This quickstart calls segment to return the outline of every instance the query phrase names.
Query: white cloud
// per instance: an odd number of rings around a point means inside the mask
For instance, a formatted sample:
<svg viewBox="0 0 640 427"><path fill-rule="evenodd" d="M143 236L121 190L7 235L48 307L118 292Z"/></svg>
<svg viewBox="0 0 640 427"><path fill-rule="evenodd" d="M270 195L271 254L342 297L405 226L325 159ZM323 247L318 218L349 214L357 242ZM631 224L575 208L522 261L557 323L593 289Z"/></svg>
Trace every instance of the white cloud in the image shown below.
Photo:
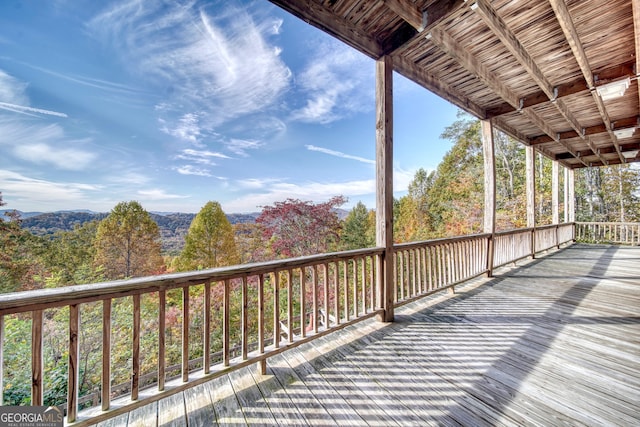
<svg viewBox="0 0 640 427"><path fill-rule="evenodd" d="M180 174L185 175L191 175L209 177L213 175L207 170L202 168L198 168L192 165L185 165L181 166L172 168Z"/></svg>
<svg viewBox="0 0 640 427"><path fill-rule="evenodd" d="M259 210L261 206L270 205L277 201L282 201L288 198L295 198L303 200L312 200L316 202L326 201L338 195L349 197L366 195L375 192L375 179L330 183L311 182L300 184L296 184L274 179L264 179L262 180L245 180L240 183L245 187L251 183L255 184L254 190L264 190L250 193L231 201L224 203L224 210L230 212L247 212Z"/></svg>
<svg viewBox="0 0 640 427"><path fill-rule="evenodd" d="M8 74L1 70L0 71L0 100L4 103L8 103L22 105L28 105L29 101L25 93L27 87L27 83L21 81Z"/></svg>
<svg viewBox="0 0 640 427"><path fill-rule="evenodd" d="M200 164L211 165L215 165L215 163L210 159L215 158L229 159L229 157L222 153L205 150L183 149L181 153L176 156L176 159L185 160Z"/></svg>
<svg viewBox="0 0 640 427"><path fill-rule="evenodd" d="M350 116L355 113L369 111L374 104L374 66L372 61L350 48L337 41L332 41L326 45L321 47L304 70L296 79L301 91L307 98L306 104L292 112L291 119L304 122L327 124Z"/></svg>
<svg viewBox="0 0 640 427"><path fill-rule="evenodd" d="M278 33L281 21L265 19L257 23L247 12L227 3L218 3L209 7L210 15L206 6L198 8L193 2L185 3L148 0L131 0L121 2L92 19L87 25L91 32L114 46L122 56L121 60L150 81L160 85L167 94L159 112L179 114L185 110L198 112L198 130L183 116L176 122L170 115L164 116L167 130L191 139L201 140L205 132L232 119L261 111L274 105L289 85L291 72L278 55L278 48L267 42L267 37Z"/></svg>
<svg viewBox="0 0 640 427"><path fill-rule="evenodd" d="M151 189L147 190L139 190L137 193L142 200L159 200L176 199L181 199L190 197L186 196L166 193L164 189Z"/></svg>
<svg viewBox="0 0 640 427"><path fill-rule="evenodd" d="M261 142L254 140L248 140L236 139L232 138L224 143L227 149L233 153L240 156L248 157L247 150L254 150L259 148L265 144Z"/></svg>
<svg viewBox="0 0 640 427"><path fill-rule="evenodd" d="M375 165L376 164L375 160L365 158L357 156L351 155L341 152L325 148L312 145L304 145L308 150L313 151L319 152L333 156L348 159L355 160L364 163L371 164Z"/></svg>
<svg viewBox="0 0 640 427"><path fill-rule="evenodd" d="M200 139L202 132L198 122L199 122L198 114L194 113L185 113L172 128L169 128L164 119L160 121L162 125L160 129L163 132L183 141L191 143L195 145L200 145Z"/></svg>
<svg viewBox="0 0 640 427"><path fill-rule="evenodd" d="M23 210L27 209L39 211L48 209L52 207L57 210L61 205L66 206L80 206L87 207L87 203L96 192L101 191L103 186L83 183L65 182L56 182L33 178L8 170L0 170L0 187L3 193L3 197L5 201L12 201L11 204L22 204ZM34 205L29 205L29 203L37 203Z"/></svg>
<svg viewBox="0 0 640 427"><path fill-rule="evenodd" d="M70 170L83 170L90 166L97 156L93 153L73 146L82 146L89 140L73 140L67 137L63 128L57 124L44 125L28 123L16 120L2 120L0 124L0 144L9 147L13 155L21 159L40 165L49 164L59 169Z"/></svg>
<svg viewBox="0 0 640 427"><path fill-rule="evenodd" d="M29 103L29 99L26 94L28 84L0 70L0 109L28 115L34 115L29 113L50 115L67 118L66 114L59 112L43 109L31 107Z"/></svg>

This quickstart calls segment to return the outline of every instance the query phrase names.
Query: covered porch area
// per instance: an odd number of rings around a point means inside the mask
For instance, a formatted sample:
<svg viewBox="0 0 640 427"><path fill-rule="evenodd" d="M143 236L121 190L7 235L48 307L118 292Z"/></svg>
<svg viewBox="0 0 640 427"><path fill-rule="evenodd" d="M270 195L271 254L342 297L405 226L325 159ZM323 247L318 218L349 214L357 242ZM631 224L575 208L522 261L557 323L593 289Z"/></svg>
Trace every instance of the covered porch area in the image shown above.
<svg viewBox="0 0 640 427"><path fill-rule="evenodd" d="M259 375L253 364L96 425L164 426L233 425L636 425L640 422L640 311L640 247L574 244L537 259L521 261L496 270L494 278L476 278L457 287L455 294L438 293L397 308L395 323L384 323L369 319L269 358L266 375Z"/></svg>

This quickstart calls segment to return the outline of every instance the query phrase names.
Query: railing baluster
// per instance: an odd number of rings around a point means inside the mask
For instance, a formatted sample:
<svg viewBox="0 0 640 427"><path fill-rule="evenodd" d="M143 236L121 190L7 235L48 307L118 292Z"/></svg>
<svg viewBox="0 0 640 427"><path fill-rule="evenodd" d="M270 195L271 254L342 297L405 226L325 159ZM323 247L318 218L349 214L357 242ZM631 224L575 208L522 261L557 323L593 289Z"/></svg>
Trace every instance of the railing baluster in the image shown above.
<svg viewBox="0 0 640 427"><path fill-rule="evenodd" d="M288 331L288 340L291 344L294 340L293 329L294 329L293 322L293 286L292 282L293 278L292 270L288 268L287 273L287 284L288 294L287 307L288 317L287 321Z"/></svg>
<svg viewBox="0 0 640 427"><path fill-rule="evenodd" d="M166 309L166 291L162 289L159 293L159 299L158 322L159 326L158 335L158 390L163 392L165 384L165 366L166 362L165 357Z"/></svg>
<svg viewBox="0 0 640 427"><path fill-rule="evenodd" d="M352 261L353 261L353 312L354 318L358 317L359 310L358 297L358 261L355 257Z"/></svg>
<svg viewBox="0 0 640 427"><path fill-rule="evenodd" d="M318 319L319 315L318 296L318 278L317 265L312 266L312 285L313 289L312 304L312 316L313 332L317 334L318 332Z"/></svg>
<svg viewBox="0 0 640 427"><path fill-rule="evenodd" d="M344 311L345 321L348 321L350 317L349 288L348 273L349 265L349 261L345 259L344 264L343 274L344 290Z"/></svg>
<svg viewBox="0 0 640 427"><path fill-rule="evenodd" d="M32 367L31 406L43 406L43 353L42 349L43 339L42 333L43 325L43 310L34 310L32 313Z"/></svg>
<svg viewBox="0 0 640 427"><path fill-rule="evenodd" d="M306 286L306 272L304 267L299 268L300 293L300 336L305 338L306 334L306 300L305 296Z"/></svg>
<svg viewBox="0 0 640 427"><path fill-rule="evenodd" d="M265 317L264 294L264 274L260 274L258 277L258 347L258 354L264 354L265 344ZM266 359L261 359L258 364L258 370L261 375L265 375L267 372L266 363Z"/></svg>
<svg viewBox="0 0 640 427"><path fill-rule="evenodd" d="M326 261L323 265L323 287L324 299L323 304L325 315L325 330L328 330L330 328L330 324L329 297L329 265Z"/></svg>
<svg viewBox="0 0 640 427"><path fill-rule="evenodd" d="M211 349L211 311L211 283L207 281L204 285L203 298L204 296L203 321L203 373L207 375L210 371L211 355L210 357Z"/></svg>
<svg viewBox="0 0 640 427"><path fill-rule="evenodd" d="M223 364L225 367L229 366L230 356L230 288L230 279L224 279L223 300Z"/></svg>
<svg viewBox="0 0 640 427"><path fill-rule="evenodd" d="M183 304L182 309L183 313L182 332L182 382L188 382L189 374L189 347L190 311L189 288L190 287L186 286L182 288L183 292Z"/></svg>
<svg viewBox="0 0 640 427"><path fill-rule="evenodd" d="M361 260L361 269L362 285L361 289L362 305L363 310L362 311L363 315L367 313L367 298L366 300L367 292L367 288L366 284L367 280L367 259L363 257Z"/></svg>
<svg viewBox="0 0 640 427"><path fill-rule="evenodd" d="M334 310L336 325L340 325L340 308L339 275L339 262L337 261L333 263L334 268L333 271L334 293Z"/></svg>
<svg viewBox="0 0 640 427"><path fill-rule="evenodd" d="M78 405L79 363L79 348L78 343L80 324L80 312L78 304L69 305L69 339L68 372L67 414L67 422L75 422L77 417Z"/></svg>
<svg viewBox="0 0 640 427"><path fill-rule="evenodd" d="M102 317L102 353L101 398L101 407L104 412L110 408L111 391L111 314L112 300L110 299L103 300Z"/></svg>
<svg viewBox="0 0 640 427"><path fill-rule="evenodd" d="M241 313L242 317L241 332L241 354L243 360L247 360L248 356L248 336L249 332L248 321L248 290L247 277L243 275L242 280L242 306Z"/></svg>
<svg viewBox="0 0 640 427"><path fill-rule="evenodd" d="M280 271L277 270L273 272L274 285L273 300L274 311L273 309L273 345L275 349L279 348L280 344L280 336L281 332L280 323Z"/></svg>
<svg viewBox="0 0 640 427"><path fill-rule="evenodd" d="M137 400L139 391L140 369L140 296L141 295L137 294L133 296L133 310L132 353L132 362L131 385L131 400Z"/></svg>

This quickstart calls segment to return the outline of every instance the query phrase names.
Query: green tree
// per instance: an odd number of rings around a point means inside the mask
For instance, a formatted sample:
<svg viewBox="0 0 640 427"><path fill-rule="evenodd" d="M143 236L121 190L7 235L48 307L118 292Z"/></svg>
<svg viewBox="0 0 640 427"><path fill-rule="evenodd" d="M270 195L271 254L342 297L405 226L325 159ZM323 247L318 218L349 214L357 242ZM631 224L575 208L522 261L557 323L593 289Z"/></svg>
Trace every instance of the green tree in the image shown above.
<svg viewBox="0 0 640 427"><path fill-rule="evenodd" d="M174 263L179 271L184 271L232 265L239 263L240 259L234 238L234 231L219 203L210 201L202 208L192 221L187 234L185 247Z"/></svg>
<svg viewBox="0 0 640 427"><path fill-rule="evenodd" d="M344 221L341 237L341 247L346 250L375 247L375 222L371 222L371 218L368 210L362 202L358 202L352 209L347 216Z"/></svg>
<svg viewBox="0 0 640 427"><path fill-rule="evenodd" d="M63 231L55 233L49 245L45 259L51 274L47 280L47 287L52 287L97 282L103 279L101 268L94 268L94 261L96 253L96 247L95 242L99 221L90 221L80 225L76 225L72 231Z"/></svg>
<svg viewBox="0 0 640 427"><path fill-rule="evenodd" d="M97 266L103 266L105 277L109 279L118 279L148 275L157 273L163 269L163 261L161 254L160 236L158 227L149 214L136 200L128 202L122 202L115 206L108 216L98 224L95 243L96 247L96 253L95 262Z"/></svg>

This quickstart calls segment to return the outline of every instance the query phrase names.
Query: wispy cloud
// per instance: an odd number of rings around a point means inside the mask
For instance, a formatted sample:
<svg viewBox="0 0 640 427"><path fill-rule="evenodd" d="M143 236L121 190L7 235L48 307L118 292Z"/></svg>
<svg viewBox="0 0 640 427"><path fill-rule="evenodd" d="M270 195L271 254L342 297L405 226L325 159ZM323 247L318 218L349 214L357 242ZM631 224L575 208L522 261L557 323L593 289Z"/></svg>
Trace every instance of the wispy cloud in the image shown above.
<svg viewBox="0 0 640 427"><path fill-rule="evenodd" d="M298 184L274 179L252 180L256 185L255 190L259 190L225 203L224 207L227 212L246 212L259 210L261 206L270 205L277 201L281 201L290 198L296 198L304 200L312 200L316 202L325 201L337 195L343 195L347 197L366 195L375 192L375 180L373 179L330 183L310 182Z"/></svg>
<svg viewBox="0 0 640 427"><path fill-rule="evenodd" d="M265 144L259 141L253 140L248 140L236 139L232 138L224 143L226 148L233 153L237 155L245 157L248 156L247 150L254 150L259 148Z"/></svg>
<svg viewBox="0 0 640 427"><path fill-rule="evenodd" d="M56 208L61 205L74 206L86 206L91 196L102 189L103 186L83 183L67 182L58 182L28 177L22 174L7 170L0 170L0 187L2 190L5 201L14 201L19 204L24 201L26 206L31 201L37 201L38 205L30 208L34 210L44 210L52 206Z"/></svg>
<svg viewBox="0 0 640 427"><path fill-rule="evenodd" d="M209 170L203 168L199 168L192 165L182 165L184 166L179 166L172 168L177 172L182 175L190 175L208 177L212 176Z"/></svg>
<svg viewBox="0 0 640 427"><path fill-rule="evenodd" d="M374 66L370 60L352 49L336 41L331 42L317 49L317 53L296 80L300 91L307 99L305 105L301 106L292 112L291 118L298 121L325 124L349 117L355 113L368 111L372 108L374 91Z"/></svg>
<svg viewBox="0 0 640 427"><path fill-rule="evenodd" d="M29 162L41 165L50 164L59 169L70 170L82 170L87 168L97 157L95 153L79 148L74 148L74 145L79 147L90 141L86 140L74 140L66 135L64 129L57 124L43 125L26 123L15 120L1 120L0 125L0 146L5 146L16 157Z"/></svg>
<svg viewBox="0 0 640 427"><path fill-rule="evenodd" d="M312 145L304 145L308 150L313 151L319 152L333 156L348 159L355 160L364 163L371 164L375 165L375 160L365 158L348 154L341 152L325 148Z"/></svg>
<svg viewBox="0 0 640 427"><path fill-rule="evenodd" d="M42 114L56 116L65 118L68 116L64 113L43 109L31 107L29 101L26 91L28 84L0 70L0 109L29 115L38 114Z"/></svg>
<svg viewBox="0 0 640 427"><path fill-rule="evenodd" d="M164 189L150 189L148 190L139 190L137 193L139 197L143 200L157 200L178 199L182 199L190 197L188 196L167 193Z"/></svg>
<svg viewBox="0 0 640 427"><path fill-rule="evenodd" d="M184 160L200 164L209 165L216 165L211 159L216 158L228 159L230 157L222 153L206 150L184 149L176 157L176 159Z"/></svg>
<svg viewBox="0 0 640 427"><path fill-rule="evenodd" d="M66 118L68 117L67 114L59 112L20 105L19 105L2 102L0 102L0 109L3 109L16 112L23 113L33 113L49 115Z"/></svg>
<svg viewBox="0 0 640 427"><path fill-rule="evenodd" d="M114 46L122 55L121 60L150 81L169 89L163 102L165 113L175 113L163 116L167 130L190 139L197 139L203 136L204 132L232 119L262 111L276 104L290 82L291 72L279 56L279 48L269 43L267 38L278 33L281 22L273 19L264 19L258 23L244 10L226 3L211 4L209 13L207 7L196 7L194 2L170 2L147 0L131 0L121 2L103 12L86 24L91 32ZM193 116L182 115L177 121L174 114L197 114L198 131L192 126L189 131L181 134L176 130L193 123Z"/></svg>

